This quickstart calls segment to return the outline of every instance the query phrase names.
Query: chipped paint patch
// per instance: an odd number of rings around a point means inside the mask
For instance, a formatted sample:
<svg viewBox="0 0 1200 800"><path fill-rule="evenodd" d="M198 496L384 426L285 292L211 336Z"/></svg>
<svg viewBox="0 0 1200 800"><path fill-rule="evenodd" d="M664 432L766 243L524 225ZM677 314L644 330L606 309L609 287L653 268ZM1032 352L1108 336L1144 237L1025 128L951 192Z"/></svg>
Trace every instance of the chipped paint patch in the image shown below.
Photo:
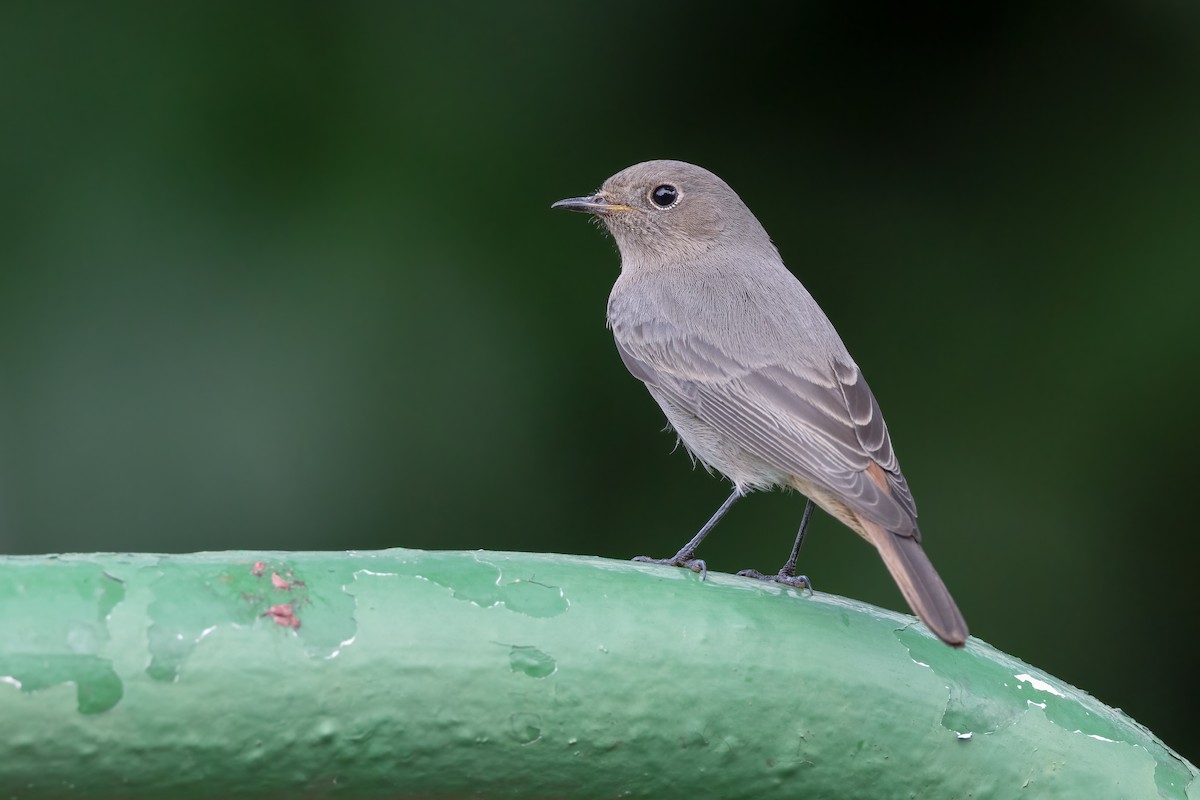
<svg viewBox="0 0 1200 800"><path fill-rule="evenodd" d="M1022 673L1014 675L1017 680L1028 684L1034 689L1038 691L1052 694L1059 697L1067 696L1057 689L1047 681L1034 677L1028 673Z"/></svg>
<svg viewBox="0 0 1200 800"><path fill-rule="evenodd" d="M537 581L533 576L516 576L508 579L498 565L477 557L472 561L448 561L427 566L417 576L450 589L454 597L485 608L501 606L511 611L533 617L546 618L565 613L569 608L569 602L561 588Z"/></svg>
<svg viewBox="0 0 1200 800"><path fill-rule="evenodd" d="M60 563L51 571L38 571L36 581L14 580L0 585L0 683L28 693L67 683L75 683L78 711L85 714L101 713L117 705L123 695L123 684L106 655L109 642L108 619L113 610L125 597L124 583L96 566L85 563Z"/></svg>
<svg viewBox="0 0 1200 800"><path fill-rule="evenodd" d="M370 570L370 569L363 568L355 571L353 575L356 580L359 575L364 575L376 577L390 577L398 575L400 573L392 572L382 572Z"/></svg>
<svg viewBox="0 0 1200 800"><path fill-rule="evenodd" d="M339 656L344 649L354 644L357 636L351 636L350 638L340 642L336 648L332 652L325 656L325 660L331 660Z"/></svg>
<svg viewBox="0 0 1200 800"><path fill-rule="evenodd" d="M278 604L271 607L262 615L269 618L278 625L295 629L300 629L301 623L290 603L287 604Z"/></svg>
<svg viewBox="0 0 1200 800"><path fill-rule="evenodd" d="M1086 693L1066 685L1057 686L1045 677L1039 677L1023 662L999 652L989 652L986 658L968 659L959 657L965 652L987 646L973 640L968 643L965 651L956 651L921 631L907 627L895 633L915 662L923 662L947 683L947 704L942 716L942 726L962 737L962 732L994 734L1014 724L1025 714L1042 714L1050 722L1065 731L1100 742L1138 748L1154 761L1156 787L1161 798L1184 798L1192 776L1191 770L1166 746L1156 742L1148 747L1122 734L1138 726L1120 711L1105 706Z"/></svg>
<svg viewBox="0 0 1200 800"><path fill-rule="evenodd" d="M509 732L511 737L520 744L531 744L542 738L542 720L539 714L527 712L516 712L509 717Z"/></svg>
<svg viewBox="0 0 1200 800"><path fill-rule="evenodd" d="M545 678L557 671L557 665L555 659L536 647L523 645L514 645L510 647L509 659L510 667L513 672L521 673L534 678Z"/></svg>
<svg viewBox="0 0 1200 800"><path fill-rule="evenodd" d="M147 608L151 623L148 631L150 662L145 672L154 680L178 681L183 664L201 641L224 625L250 628L262 620L271 623L270 629L285 629L302 638L308 656L325 659L336 653L355 636L354 599L344 588L351 571L336 581L338 592L327 592L328 580L320 581L320 590L314 590L297 568L285 561L214 565L208 570L191 565L178 565L165 558L160 564L142 569L159 574L152 584L155 598Z"/></svg>

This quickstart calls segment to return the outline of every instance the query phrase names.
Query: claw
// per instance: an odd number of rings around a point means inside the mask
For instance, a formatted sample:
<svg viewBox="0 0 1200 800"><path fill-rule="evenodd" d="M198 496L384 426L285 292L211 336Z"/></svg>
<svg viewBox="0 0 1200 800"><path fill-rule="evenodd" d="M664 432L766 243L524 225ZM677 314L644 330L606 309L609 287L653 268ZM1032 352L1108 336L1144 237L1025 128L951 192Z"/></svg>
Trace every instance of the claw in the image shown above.
<svg viewBox="0 0 1200 800"><path fill-rule="evenodd" d="M813 590L811 582L806 575L790 575L783 571L773 575L768 575L752 569L738 571L737 575L763 581L775 582L806 591L811 594Z"/></svg>
<svg viewBox="0 0 1200 800"><path fill-rule="evenodd" d="M636 556L632 560L638 562L657 564L668 566L685 568L700 574L702 581L706 579L707 571L707 567L706 562L702 559L687 558L681 559L678 555L670 558L654 558L647 556Z"/></svg>

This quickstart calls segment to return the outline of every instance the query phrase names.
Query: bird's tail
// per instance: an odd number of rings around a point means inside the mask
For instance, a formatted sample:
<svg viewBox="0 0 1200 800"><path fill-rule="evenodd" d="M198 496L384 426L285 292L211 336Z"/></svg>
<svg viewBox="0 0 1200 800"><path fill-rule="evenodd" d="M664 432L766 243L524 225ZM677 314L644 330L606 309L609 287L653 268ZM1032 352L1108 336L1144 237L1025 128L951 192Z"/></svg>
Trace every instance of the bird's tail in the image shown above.
<svg viewBox="0 0 1200 800"><path fill-rule="evenodd" d="M894 534L860 517L860 521L911 608L927 627L942 641L954 647L962 647L969 635L965 621L955 602L918 541L914 537Z"/></svg>

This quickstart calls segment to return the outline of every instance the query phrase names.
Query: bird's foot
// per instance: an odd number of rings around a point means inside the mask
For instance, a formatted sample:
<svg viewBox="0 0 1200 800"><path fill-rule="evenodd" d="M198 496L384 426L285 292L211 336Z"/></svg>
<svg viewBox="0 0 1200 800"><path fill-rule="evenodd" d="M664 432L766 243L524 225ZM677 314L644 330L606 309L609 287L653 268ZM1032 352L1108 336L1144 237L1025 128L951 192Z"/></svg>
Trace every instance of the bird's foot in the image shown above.
<svg viewBox="0 0 1200 800"><path fill-rule="evenodd" d="M752 569L738 571L737 575L762 581L775 582L797 588L812 595L813 591L811 582L806 575L794 575L782 570L778 574L768 575Z"/></svg>
<svg viewBox="0 0 1200 800"><path fill-rule="evenodd" d="M706 577L707 571L706 561L699 559L691 558L690 554L682 553L669 558L654 558L646 556L635 556L632 561L685 568L700 574L702 582Z"/></svg>

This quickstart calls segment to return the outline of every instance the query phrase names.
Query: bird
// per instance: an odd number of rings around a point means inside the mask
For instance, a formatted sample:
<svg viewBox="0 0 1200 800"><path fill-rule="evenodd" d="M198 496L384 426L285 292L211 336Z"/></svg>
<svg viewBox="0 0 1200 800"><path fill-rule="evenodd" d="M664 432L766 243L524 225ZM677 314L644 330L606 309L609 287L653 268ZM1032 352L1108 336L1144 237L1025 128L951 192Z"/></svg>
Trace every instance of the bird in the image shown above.
<svg viewBox="0 0 1200 800"><path fill-rule="evenodd" d="M970 634L961 612L922 547L915 501L897 460L878 402L829 318L785 263L762 224L725 180L698 165L676 160L652 160L633 165L609 177L594 194L558 200L552 207L590 214L609 231L620 253L620 271L608 299L607 322L624 366L645 385L692 458L733 482L733 492L701 530L673 557L636 559L707 572L695 551L737 499L753 491L790 487L808 498L791 556L776 576L746 570L739 574L812 589L807 577L795 575L795 563L814 503L875 547L911 609L934 635L950 646L962 647Z"/></svg>

